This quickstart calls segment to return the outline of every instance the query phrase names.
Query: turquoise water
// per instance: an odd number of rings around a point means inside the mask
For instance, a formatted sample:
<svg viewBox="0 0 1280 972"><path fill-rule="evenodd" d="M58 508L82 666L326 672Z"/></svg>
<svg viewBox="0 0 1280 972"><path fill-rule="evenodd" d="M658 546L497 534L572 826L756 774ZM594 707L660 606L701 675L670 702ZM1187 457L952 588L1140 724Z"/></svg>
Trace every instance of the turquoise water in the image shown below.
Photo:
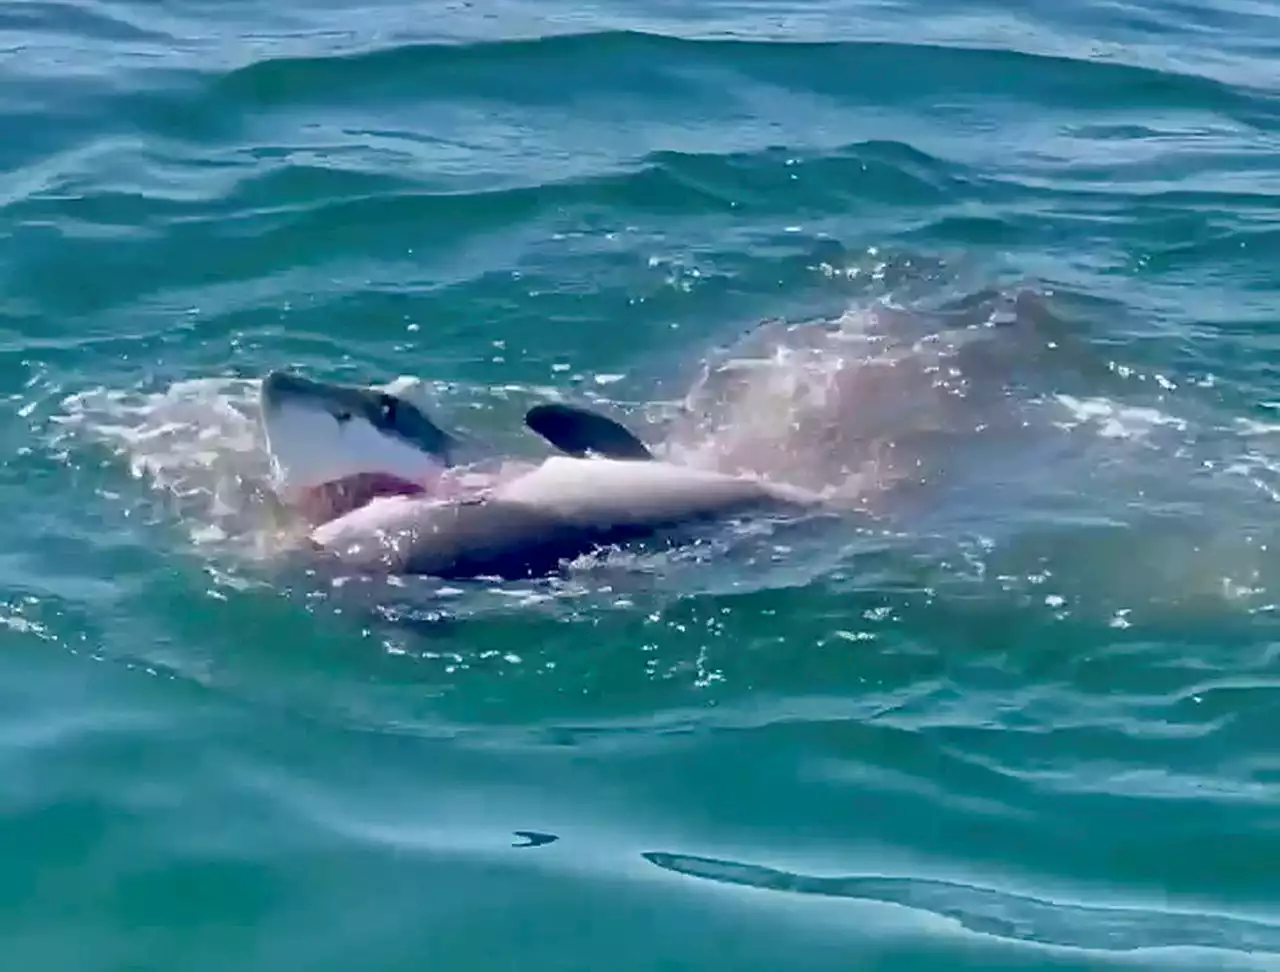
<svg viewBox="0 0 1280 972"><path fill-rule="evenodd" d="M0 534L0 924L6 968L39 970L800 969L1280 969L1280 670L1276 509L1280 478L1274 331L1280 299L1280 15L1261 2L936 5L930 2L371 3L11 3L0 14L0 372L7 392ZM353 381L419 378L440 420L516 450L521 407L556 395L599 403L658 438L679 399L723 430L681 445L704 458L791 429L793 447L771 470L831 486L857 460L837 522L729 528L692 550L611 555L542 584L340 587L283 563L265 512L253 380L283 365ZM834 363L852 375L837 440L791 426ZM886 341L901 353L896 370L869 366ZM724 362L746 356L767 364L735 379Z"/></svg>

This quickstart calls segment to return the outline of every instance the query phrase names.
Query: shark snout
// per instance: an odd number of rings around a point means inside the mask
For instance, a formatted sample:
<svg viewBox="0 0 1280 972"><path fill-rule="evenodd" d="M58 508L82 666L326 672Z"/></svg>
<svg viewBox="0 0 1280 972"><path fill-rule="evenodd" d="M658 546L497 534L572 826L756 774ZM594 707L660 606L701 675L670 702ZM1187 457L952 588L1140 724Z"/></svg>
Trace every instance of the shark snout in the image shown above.
<svg viewBox="0 0 1280 972"><path fill-rule="evenodd" d="M324 407L336 405L341 390L336 386L327 385L283 370L273 370L263 378L260 391L262 405L266 409L275 409L288 405L301 405L308 404L314 407Z"/></svg>

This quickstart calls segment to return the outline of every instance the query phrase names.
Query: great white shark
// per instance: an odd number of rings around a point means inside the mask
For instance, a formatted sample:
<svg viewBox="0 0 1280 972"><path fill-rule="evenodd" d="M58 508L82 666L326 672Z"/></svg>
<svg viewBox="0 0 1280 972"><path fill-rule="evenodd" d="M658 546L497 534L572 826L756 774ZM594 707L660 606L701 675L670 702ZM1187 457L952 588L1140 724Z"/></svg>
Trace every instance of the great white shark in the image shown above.
<svg viewBox="0 0 1280 972"><path fill-rule="evenodd" d="M539 462L503 462L497 470L478 474L456 462L460 442L405 396L367 386L329 383L278 369L262 379L259 409L277 497L305 521L312 547L341 565L362 570L452 578L525 578L552 574L568 561L610 547L671 533L697 523L754 512L803 511L821 503L817 494L768 482L757 476L737 475L661 461L629 430L595 411L564 404L537 404L526 413L525 426L559 451Z"/></svg>

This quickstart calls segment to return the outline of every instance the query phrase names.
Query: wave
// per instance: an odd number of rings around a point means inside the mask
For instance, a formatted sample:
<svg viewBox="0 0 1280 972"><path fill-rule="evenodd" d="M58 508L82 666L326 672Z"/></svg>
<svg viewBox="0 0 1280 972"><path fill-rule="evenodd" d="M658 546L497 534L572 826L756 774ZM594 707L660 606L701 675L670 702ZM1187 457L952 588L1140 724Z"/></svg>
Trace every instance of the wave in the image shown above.
<svg viewBox="0 0 1280 972"><path fill-rule="evenodd" d="M635 91L637 82L657 85L651 92L659 96L675 82L714 81L696 72L728 68L742 79L775 84L792 92L834 93L843 99L860 98L893 105L944 92L950 97L963 92L990 94L992 84L1030 98L1045 106L1081 108L1114 106L1116 90L1124 90L1126 107L1133 111L1177 103L1255 122L1280 118L1280 103L1269 89L1233 84L1169 68L992 47L882 41L809 41L694 38L634 30L601 31L477 43L411 43L317 56L289 56L256 60L213 76L212 96L268 105L315 100L333 103L402 92L428 98L492 99L530 105L571 96L581 99ZM514 73L523 79L518 86L509 82Z"/></svg>
<svg viewBox="0 0 1280 972"><path fill-rule="evenodd" d="M874 875L825 877L801 874L763 866L677 853L645 852L642 857L654 865L690 877L763 890L899 905L951 918L967 930L977 934L1084 951L1152 951L1168 949L1196 949L1252 953L1280 953L1280 925L1225 915L1198 914L1186 911L1072 904L945 880Z"/></svg>

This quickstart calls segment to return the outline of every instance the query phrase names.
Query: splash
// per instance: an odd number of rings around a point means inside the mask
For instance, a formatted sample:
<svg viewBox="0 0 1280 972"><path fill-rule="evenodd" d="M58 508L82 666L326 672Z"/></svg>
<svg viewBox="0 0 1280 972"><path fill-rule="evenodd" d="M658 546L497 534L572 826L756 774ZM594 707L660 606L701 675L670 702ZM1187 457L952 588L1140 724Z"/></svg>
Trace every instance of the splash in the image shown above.
<svg viewBox="0 0 1280 972"><path fill-rule="evenodd" d="M928 329L925 316L908 315L884 304L852 310L832 321L768 325L704 365L668 428L667 453L677 460L733 472L756 474L826 494L834 503L870 511L891 509L897 495L936 481L961 452L1003 436L1011 446L1029 422L1034 399L1020 399L1009 381L1009 368L984 345L1026 339L1025 335L995 330L1001 321L994 311L963 329Z"/></svg>
<svg viewBox="0 0 1280 972"><path fill-rule="evenodd" d="M270 461L259 413L259 379L200 378L177 382L160 392L144 392L98 388L66 396L53 420L61 438L71 437L89 446L104 447L125 464L132 476L169 501L169 509L185 526L192 544L211 551L234 552L260 559L270 558L296 539L302 525L278 501L272 488ZM421 379L402 375L383 387L428 409L435 404L430 385Z"/></svg>
<svg viewBox="0 0 1280 972"><path fill-rule="evenodd" d="M833 320L765 323L706 358L675 401L645 403L653 423L640 433L667 459L825 492L848 521L816 531L771 522L738 524L690 551L615 553L575 564L568 579L508 587L498 600L557 611L594 591L593 604L636 605L636 597L770 589L847 576L859 559L891 549L904 565L931 562L930 585L940 591L968 582L1005 597L1038 598L1046 609L1065 615L1089 598L1125 613L1145 598L1207 597L1265 600L1268 541L1262 529L1246 529L1259 500L1272 505L1277 491L1264 435L1255 428L1212 436L1220 425L1199 421L1169 387L1134 396L1130 369L1122 377L1053 314L1041 296L1021 293L968 301L958 314L911 313L885 303L851 309ZM198 552L213 559L269 564L297 542L299 525L275 502L257 409L257 380L207 378L183 381L157 392L94 389L65 397L55 421L56 438L72 449L105 448L156 496ZM384 387L414 399L451 426L459 414L504 431L494 449L505 452L517 439L536 452L538 440L520 435L511 407L560 397L551 388L446 386L403 375ZM1170 509L1192 510L1173 528L1164 513ZM432 589L431 598L457 603L457 592ZM382 584L377 597L400 594Z"/></svg>
<svg viewBox="0 0 1280 972"><path fill-rule="evenodd" d="M256 412L257 380L207 378L182 381L154 393L98 388L66 396L61 403L61 413L53 418L60 439L72 438L81 446L105 448L122 462L135 479L142 480L170 502L171 511L187 530L191 541L199 547L219 548L234 547L244 554L265 555L272 545L274 505L267 484L270 471Z"/></svg>

